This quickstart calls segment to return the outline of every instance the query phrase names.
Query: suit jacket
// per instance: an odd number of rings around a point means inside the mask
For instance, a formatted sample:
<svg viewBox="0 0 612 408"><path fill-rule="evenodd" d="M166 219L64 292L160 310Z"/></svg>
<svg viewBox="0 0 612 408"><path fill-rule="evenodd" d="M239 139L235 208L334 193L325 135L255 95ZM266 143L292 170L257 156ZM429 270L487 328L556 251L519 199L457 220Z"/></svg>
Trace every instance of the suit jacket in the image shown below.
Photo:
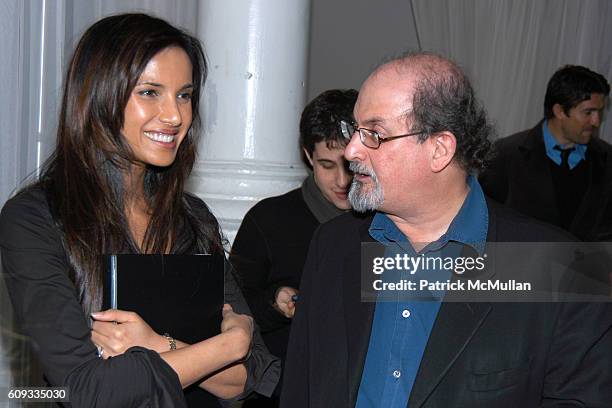
<svg viewBox="0 0 612 408"><path fill-rule="evenodd" d="M449 303L442 304L427 344L408 403L408 407L512 407L561 406L564 401L570 406L608 407L612 398L612 309L609 303ZM360 255L360 242L372 241L368 233L371 217L360 218L348 213L321 226L313 237L301 285L300 299L296 309L288 350L281 407L328 407L341 408L355 405L369 342L375 303L361 302ZM488 201L489 213L488 241L511 242L553 242L567 240L567 235L559 230L519 215Z"/></svg>
<svg viewBox="0 0 612 408"><path fill-rule="evenodd" d="M543 139L542 121L533 128L499 140L495 144L496 157L492 160L485 172L479 178L485 194L513 209L537 219L560 226L560 214L556 204L555 194L552 177ZM586 158L591 164L587 192L569 228L572 234L585 241L603 241L612 240L612 145L594 137L588 145Z"/></svg>

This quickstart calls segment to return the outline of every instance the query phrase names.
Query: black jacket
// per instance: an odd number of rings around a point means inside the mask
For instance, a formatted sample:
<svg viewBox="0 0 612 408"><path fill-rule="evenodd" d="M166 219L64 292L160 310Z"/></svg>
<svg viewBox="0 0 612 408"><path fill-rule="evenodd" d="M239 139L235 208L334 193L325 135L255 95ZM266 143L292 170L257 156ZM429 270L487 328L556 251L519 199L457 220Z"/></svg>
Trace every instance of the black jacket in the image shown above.
<svg viewBox="0 0 612 408"><path fill-rule="evenodd" d="M561 225L560 213L557 207L553 182L543 139L542 121L533 128L499 140L494 145L496 156L479 179L485 193L495 200L526 215L559 226ZM585 241L612 241L612 146L597 138L593 138L588 145L586 159L591 163L587 191L569 228L572 234Z"/></svg>
<svg viewBox="0 0 612 408"><path fill-rule="evenodd" d="M62 233L53 220L42 188L32 187L20 193L6 203L0 215L0 251L2 258L2 271L11 299L16 319L24 333L29 336L40 361L45 376L50 385L68 387L70 400L73 406L90 406L121 407L144 406L182 407L186 404L178 377L172 369L156 352L140 347L131 348L121 355L108 360L97 358L95 345L91 341L88 321L77 298L77 291L69 276L69 261L62 243ZM266 349L256 327L251 354L245 363L248 374L246 392L256 391L265 395L271 395L279 378L280 364ZM251 314L233 278L233 274L227 270L225 284L225 300L238 313ZM187 196L189 203L203 220L212 216L204 203L193 196Z"/></svg>
<svg viewBox="0 0 612 408"><path fill-rule="evenodd" d="M445 408L450 407L546 407L561 406L564 401L570 406L607 407L612 399L612 373L610 369L612 358L612 309L609 303L497 303L493 302L445 303L441 307L428 341L408 403L409 407ZM360 255L360 242L372 241L368 233L371 217L360 218L349 213L322 225L313 237L301 285L301 294L293 324L285 369L281 408L351 407L355 405L369 342L375 303L361 302ZM554 242L567 240L568 236L563 232L488 202L489 212L488 241L507 242Z"/></svg>

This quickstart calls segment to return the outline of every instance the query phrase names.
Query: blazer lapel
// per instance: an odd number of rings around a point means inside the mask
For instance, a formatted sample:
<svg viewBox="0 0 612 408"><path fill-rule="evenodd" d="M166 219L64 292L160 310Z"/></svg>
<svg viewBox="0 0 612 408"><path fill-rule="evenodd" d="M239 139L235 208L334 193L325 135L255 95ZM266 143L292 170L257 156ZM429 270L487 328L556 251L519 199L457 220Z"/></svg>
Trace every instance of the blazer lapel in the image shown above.
<svg viewBox="0 0 612 408"><path fill-rule="evenodd" d="M468 344L483 322L492 308L489 302L449 302L442 304L431 333L409 398L408 407L421 407L447 373L450 368ZM487 200L489 218L487 236L489 242L498 242L496 205L489 200ZM495 274L495 270L487 267L476 275L470 277L473 279L492 279ZM494 249L487 245L485 252ZM463 249L463 256L470 249Z"/></svg>
<svg viewBox="0 0 612 408"><path fill-rule="evenodd" d="M440 309L425 350L409 400L408 407L421 407L440 382L457 358L465 348L486 317L491 308L489 303L443 303Z"/></svg>
<svg viewBox="0 0 612 408"><path fill-rule="evenodd" d="M524 160L524 169L517 169L520 175L522 172L533 187L528 190L536 192L537 196L531 197L534 204L540 208L543 213L548 214L548 218L557 222L560 216L555 203L555 195L554 188L551 182L551 173L543 139L542 122L529 131L519 148Z"/></svg>
<svg viewBox="0 0 612 408"><path fill-rule="evenodd" d="M360 242L355 243L353 252L346 257L344 262L343 275L345 293L344 300L344 308L348 356L348 382L349 406L355 405L369 343L375 306L375 302L361 302L361 242L374 242L367 232L371 222L362 223L359 233Z"/></svg>

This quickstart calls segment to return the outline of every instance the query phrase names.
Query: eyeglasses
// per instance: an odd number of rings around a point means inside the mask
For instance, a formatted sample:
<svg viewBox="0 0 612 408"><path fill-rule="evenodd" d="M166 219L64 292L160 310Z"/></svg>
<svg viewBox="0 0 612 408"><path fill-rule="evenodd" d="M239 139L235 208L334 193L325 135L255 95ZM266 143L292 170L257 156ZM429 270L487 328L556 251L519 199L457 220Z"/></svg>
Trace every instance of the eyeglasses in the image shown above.
<svg viewBox="0 0 612 408"><path fill-rule="evenodd" d="M355 132L359 132L360 140L363 145L369 148L378 149L382 143L396 139L411 136L419 135L425 133L422 131L413 132L406 134L382 138L377 132L369 129L356 127L356 124L342 120L340 124L341 133L346 139L350 140Z"/></svg>

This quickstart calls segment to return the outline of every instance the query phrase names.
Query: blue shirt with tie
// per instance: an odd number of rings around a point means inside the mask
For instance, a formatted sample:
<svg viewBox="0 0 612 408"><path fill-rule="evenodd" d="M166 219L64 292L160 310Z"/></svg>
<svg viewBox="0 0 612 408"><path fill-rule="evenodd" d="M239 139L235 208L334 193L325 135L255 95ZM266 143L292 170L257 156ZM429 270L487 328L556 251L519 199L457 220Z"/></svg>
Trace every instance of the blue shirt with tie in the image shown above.
<svg viewBox="0 0 612 408"><path fill-rule="evenodd" d="M399 292L393 301L378 301L375 307L370 339L356 404L356 408L406 408L422 357L443 298L444 292L419 293L419 299L403 297ZM393 257L397 254L412 256L439 257L455 257L460 256L463 246L468 244L482 256L486 240L488 224L488 211L482 189L474 176L468 176L469 192L461 208L444 235L418 252L414 250L411 244L391 220L384 213L378 213L374 216L369 232L374 239L385 245L385 256ZM428 280L445 281L450 278L451 270L435 271L427 270ZM386 271L387 279L402 278L415 280L415 276L405 271Z"/></svg>
<svg viewBox="0 0 612 408"><path fill-rule="evenodd" d="M549 129L547 120L545 120L542 125L543 137L547 156L555 163L560 166L562 162L561 150L565 150L565 146L559 144ZM581 161L585 159L587 147L587 144L574 144L574 150L569 154L567 162L570 170L576 167Z"/></svg>

